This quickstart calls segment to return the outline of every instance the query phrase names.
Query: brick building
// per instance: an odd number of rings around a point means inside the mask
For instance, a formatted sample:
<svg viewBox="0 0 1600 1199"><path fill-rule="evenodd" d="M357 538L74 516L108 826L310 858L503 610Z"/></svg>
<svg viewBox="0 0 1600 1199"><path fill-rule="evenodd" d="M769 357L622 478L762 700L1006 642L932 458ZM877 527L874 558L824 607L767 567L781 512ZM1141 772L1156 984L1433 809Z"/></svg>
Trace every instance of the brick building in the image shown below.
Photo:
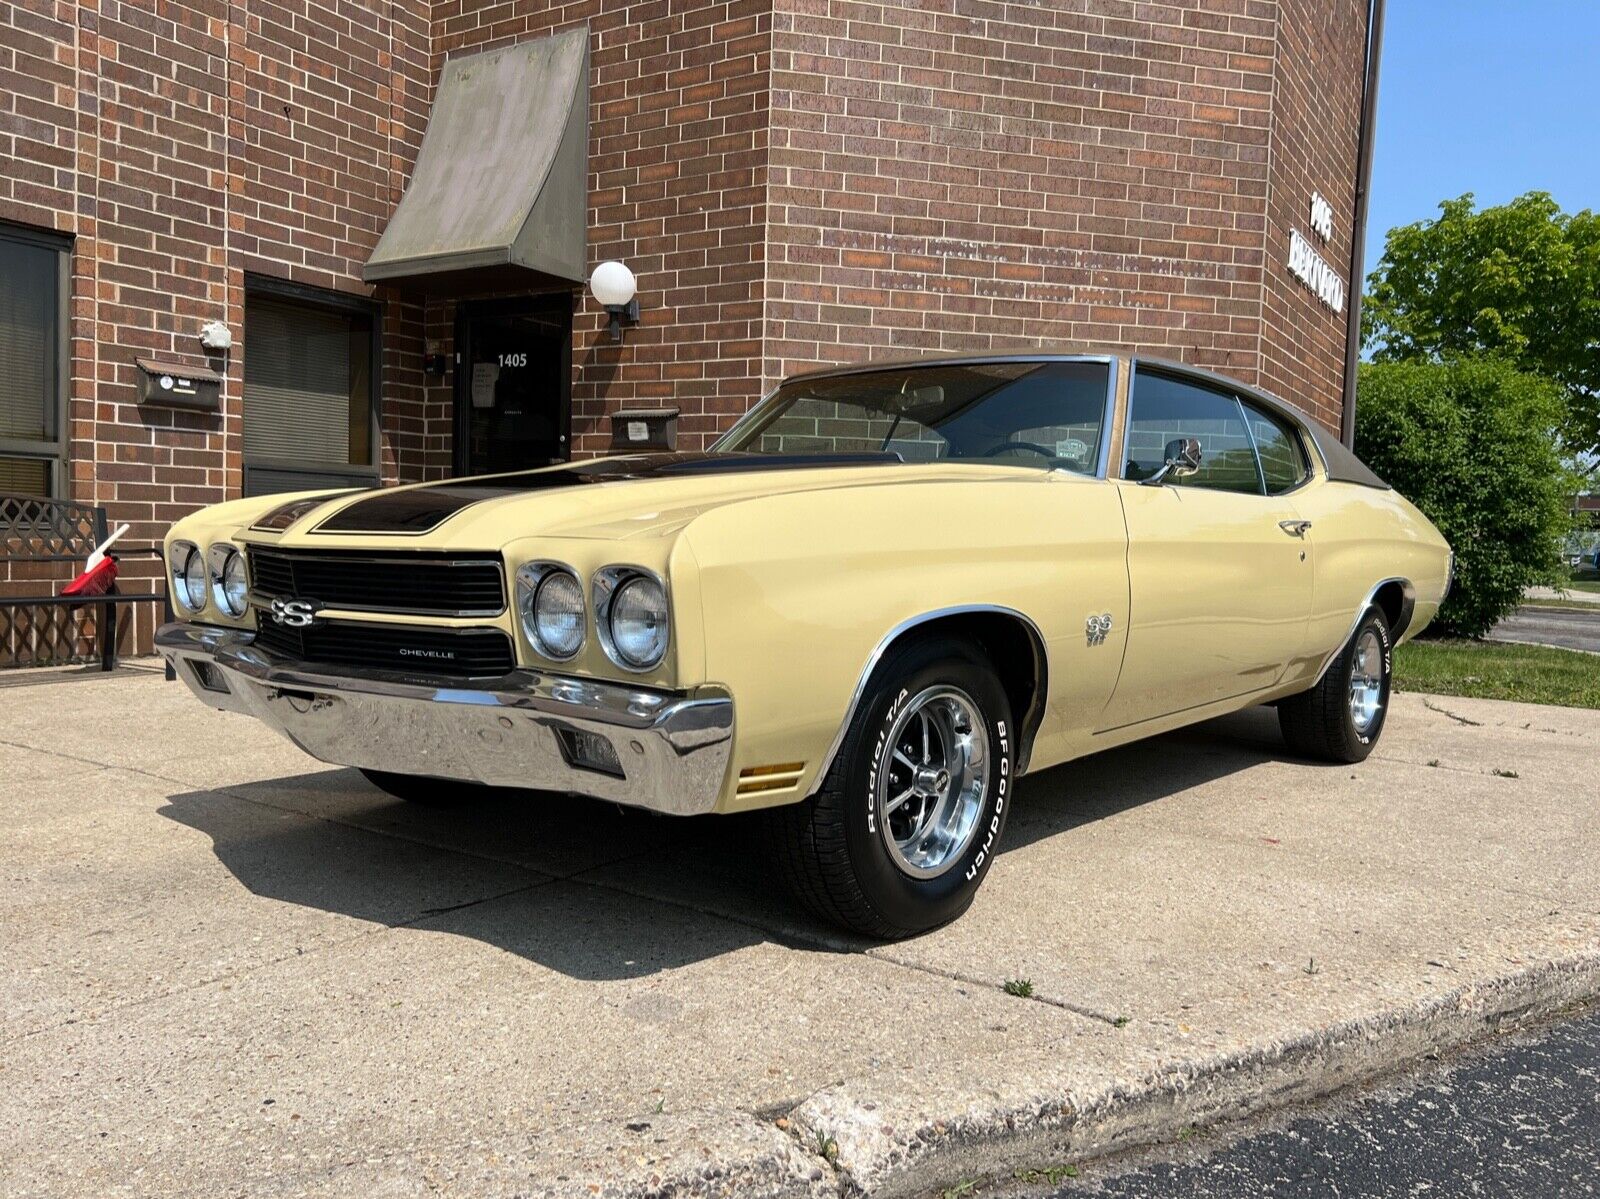
<svg viewBox="0 0 1600 1199"><path fill-rule="evenodd" d="M1355 249L1369 0L1059 0L1046 5L954 0L0 0L0 491L50 492L105 504L145 542L193 507L246 493L347 480L414 480L603 451L618 407L677 408L680 448L700 448L785 372L816 364L911 352L1083 342L1156 349L1272 389L1338 427L1352 304L1344 295ZM611 258L636 272L641 322L616 343L582 279ZM486 87L501 53L528 49L503 98Z"/></svg>

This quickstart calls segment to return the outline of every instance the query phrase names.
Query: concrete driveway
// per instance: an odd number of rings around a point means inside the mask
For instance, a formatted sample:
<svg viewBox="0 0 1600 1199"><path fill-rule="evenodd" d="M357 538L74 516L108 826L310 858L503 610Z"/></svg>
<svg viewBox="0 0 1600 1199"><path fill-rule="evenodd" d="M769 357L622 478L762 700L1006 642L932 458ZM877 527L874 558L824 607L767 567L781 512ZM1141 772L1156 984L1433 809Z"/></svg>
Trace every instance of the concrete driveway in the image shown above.
<svg viewBox="0 0 1600 1199"><path fill-rule="evenodd" d="M1550 1010L1600 990L1600 713L1398 695L1380 752L1356 769L1289 760L1269 711L1255 711L1024 779L1002 853L975 907L955 925L902 945L863 946L796 916L762 866L750 820L673 821L550 796L499 798L454 811L409 808L373 790L354 772L323 767L245 718L208 711L153 670L35 675L0 678L0 1195L18 1196L809 1195L911 1193L988 1170L1065 1160L1329 1089L1525 1013ZM1008 979L1030 982L1030 998L1006 993Z"/></svg>

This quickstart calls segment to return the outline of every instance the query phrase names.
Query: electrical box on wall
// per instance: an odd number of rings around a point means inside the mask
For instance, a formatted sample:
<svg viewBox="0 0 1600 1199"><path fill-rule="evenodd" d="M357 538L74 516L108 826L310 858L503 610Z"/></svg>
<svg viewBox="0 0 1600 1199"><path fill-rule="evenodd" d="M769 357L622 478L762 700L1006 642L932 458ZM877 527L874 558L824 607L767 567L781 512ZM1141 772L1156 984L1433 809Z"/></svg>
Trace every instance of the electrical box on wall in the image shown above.
<svg viewBox="0 0 1600 1199"><path fill-rule="evenodd" d="M676 445L676 428L679 411L676 407L655 409L624 409L611 414L612 434L611 449L618 451L641 450L674 450Z"/></svg>
<svg viewBox="0 0 1600 1199"><path fill-rule="evenodd" d="M139 370L138 385L138 402L142 405L162 406L206 412L220 411L221 374L207 369L140 358L135 360Z"/></svg>

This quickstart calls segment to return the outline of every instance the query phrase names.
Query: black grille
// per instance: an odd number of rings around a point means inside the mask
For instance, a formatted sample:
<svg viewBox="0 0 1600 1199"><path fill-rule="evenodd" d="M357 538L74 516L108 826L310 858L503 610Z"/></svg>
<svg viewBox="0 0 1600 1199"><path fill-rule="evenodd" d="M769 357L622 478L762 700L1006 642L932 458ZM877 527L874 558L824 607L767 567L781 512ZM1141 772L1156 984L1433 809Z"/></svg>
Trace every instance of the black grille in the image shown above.
<svg viewBox="0 0 1600 1199"><path fill-rule="evenodd" d="M265 599L290 598L314 601L324 607L423 615L478 616L499 614L505 607L504 572L499 558L485 556L469 557L422 553L354 555L323 551L284 551L254 547L247 551L253 593Z"/></svg>
<svg viewBox="0 0 1600 1199"><path fill-rule="evenodd" d="M515 669L514 652L509 636L497 629L448 630L435 627L337 622L296 629L273 621L268 613L258 611L257 647L307 665L352 666L416 674L469 678L498 677Z"/></svg>

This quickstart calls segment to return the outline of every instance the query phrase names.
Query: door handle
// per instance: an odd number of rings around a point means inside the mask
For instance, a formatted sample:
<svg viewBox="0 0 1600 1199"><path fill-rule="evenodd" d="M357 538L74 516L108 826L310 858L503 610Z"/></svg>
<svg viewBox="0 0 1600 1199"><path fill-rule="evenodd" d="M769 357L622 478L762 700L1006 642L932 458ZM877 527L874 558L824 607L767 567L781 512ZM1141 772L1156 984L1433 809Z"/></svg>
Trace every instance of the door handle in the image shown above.
<svg viewBox="0 0 1600 1199"><path fill-rule="evenodd" d="M1279 522L1279 527L1287 534L1294 537L1303 538L1308 530L1312 527L1312 522L1308 520L1284 520Z"/></svg>

